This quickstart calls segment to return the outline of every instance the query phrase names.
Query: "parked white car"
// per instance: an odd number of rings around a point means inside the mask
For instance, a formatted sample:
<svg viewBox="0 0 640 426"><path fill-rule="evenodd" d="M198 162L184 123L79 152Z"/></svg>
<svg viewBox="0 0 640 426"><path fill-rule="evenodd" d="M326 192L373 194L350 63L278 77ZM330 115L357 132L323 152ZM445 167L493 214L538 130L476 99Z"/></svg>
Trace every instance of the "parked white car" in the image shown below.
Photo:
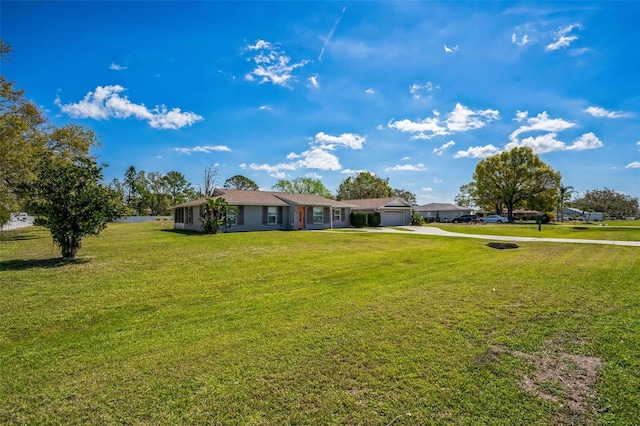
<svg viewBox="0 0 640 426"><path fill-rule="evenodd" d="M481 222L488 223L509 223L508 218L502 216L496 215L490 215L477 219Z"/></svg>

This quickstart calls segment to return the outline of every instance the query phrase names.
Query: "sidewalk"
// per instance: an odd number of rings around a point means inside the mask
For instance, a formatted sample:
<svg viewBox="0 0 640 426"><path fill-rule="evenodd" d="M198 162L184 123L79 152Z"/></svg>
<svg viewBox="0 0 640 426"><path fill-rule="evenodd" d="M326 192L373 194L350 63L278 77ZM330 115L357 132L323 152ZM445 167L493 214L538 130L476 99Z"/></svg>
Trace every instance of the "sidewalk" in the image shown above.
<svg viewBox="0 0 640 426"><path fill-rule="evenodd" d="M525 242L544 242L567 243L594 244L607 245L630 246L640 247L640 241L624 241L602 240L576 239L554 238L532 237L500 236L457 233L443 230L439 228L428 226L404 226L391 228L390 227L370 228L361 228L371 232L404 233L465 238L471 238L489 240ZM405 230L399 230L400 228Z"/></svg>

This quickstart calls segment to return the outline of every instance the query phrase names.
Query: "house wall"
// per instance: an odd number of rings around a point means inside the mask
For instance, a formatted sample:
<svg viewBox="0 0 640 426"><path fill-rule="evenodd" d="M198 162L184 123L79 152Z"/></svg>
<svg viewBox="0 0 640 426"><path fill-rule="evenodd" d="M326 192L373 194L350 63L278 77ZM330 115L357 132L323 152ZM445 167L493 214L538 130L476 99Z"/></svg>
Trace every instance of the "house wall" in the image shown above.
<svg viewBox="0 0 640 426"><path fill-rule="evenodd" d="M332 227L335 228L347 228L349 227L350 219L350 212L351 212L349 208L343 208L339 209L334 209L336 210L340 210L341 212L341 217L339 221L332 216ZM333 211L332 214L333 216Z"/></svg>
<svg viewBox="0 0 640 426"><path fill-rule="evenodd" d="M256 231L279 230L293 230L298 229L297 224L297 206L281 206L277 207L278 215L276 224L264 224L264 206L232 206L238 208L238 223L229 226L225 225L222 228L222 232L237 232ZM345 228L349 226L349 219L350 209L346 208L341 208L341 220L334 220L333 211L327 207L323 207L323 223L313 223L313 206L305 207L307 218L304 229L311 230L317 230L331 228ZM183 221L181 222L174 221L174 229L187 230L199 232L203 231L199 207L192 207L192 223L188 223L188 208L176 209L175 217ZM182 213L177 211L182 209Z"/></svg>
<svg viewBox="0 0 640 426"><path fill-rule="evenodd" d="M280 206L276 207L278 214L276 224L264 224L264 206L237 206L238 210L242 209L243 213L238 215L238 224L223 227L223 232L237 232L256 231L279 230L287 229L288 224L287 221L290 216L290 207Z"/></svg>

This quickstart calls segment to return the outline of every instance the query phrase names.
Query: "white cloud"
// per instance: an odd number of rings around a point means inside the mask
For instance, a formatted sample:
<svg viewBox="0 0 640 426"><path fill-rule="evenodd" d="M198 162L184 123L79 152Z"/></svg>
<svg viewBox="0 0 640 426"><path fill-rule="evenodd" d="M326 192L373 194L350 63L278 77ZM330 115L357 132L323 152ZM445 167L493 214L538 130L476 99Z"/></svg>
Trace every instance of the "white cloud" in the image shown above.
<svg viewBox="0 0 640 426"><path fill-rule="evenodd" d="M441 183L444 181L441 179L436 178L438 177L434 177L433 182L436 183Z"/></svg>
<svg viewBox="0 0 640 426"><path fill-rule="evenodd" d="M581 29L581 26L578 24L572 24L561 28L554 34L554 42L546 46L546 51L554 51L559 49L568 47L572 42L578 39L578 37L574 35L567 35L575 28Z"/></svg>
<svg viewBox="0 0 640 426"><path fill-rule="evenodd" d="M444 51L447 53L453 53L457 51L458 51L458 45L455 46L451 48L446 45L444 45Z"/></svg>
<svg viewBox="0 0 640 426"><path fill-rule="evenodd" d="M127 66L123 66L113 63L112 62L109 68L109 69L117 71L126 70L127 68Z"/></svg>
<svg viewBox="0 0 640 426"><path fill-rule="evenodd" d="M629 163L629 164L624 167L626 168L640 168L640 161L634 161L636 162Z"/></svg>
<svg viewBox="0 0 640 426"><path fill-rule="evenodd" d="M362 149L366 139L358 134L348 133L341 134L340 136L332 136L320 131L319 133L315 135L314 141L321 149L335 150L336 148L341 146L353 149Z"/></svg>
<svg viewBox="0 0 640 426"><path fill-rule="evenodd" d="M190 155L195 152L207 153L216 152L222 152L224 151L229 152L232 150L226 146L220 145L207 145L203 146L197 146L190 148L174 148L175 151L184 154Z"/></svg>
<svg viewBox="0 0 640 426"><path fill-rule="evenodd" d="M636 144L636 145L640 146L640 142L639 140Z"/></svg>
<svg viewBox="0 0 640 426"><path fill-rule="evenodd" d="M609 111L605 109L600 107L590 106L585 111L591 115L595 117L602 118L621 118L630 117L630 114L626 113L622 111Z"/></svg>
<svg viewBox="0 0 640 426"><path fill-rule="evenodd" d="M243 163L239 166L244 169L248 169L260 171L266 171L270 173L278 173L282 170L297 170L298 166L294 163L281 163L276 165L262 164L252 163L248 165Z"/></svg>
<svg viewBox="0 0 640 426"><path fill-rule="evenodd" d="M309 82L308 86L312 88L316 89L320 87L317 76L316 75L312 75L314 76L309 77L307 81Z"/></svg>
<svg viewBox="0 0 640 426"><path fill-rule="evenodd" d="M432 151L432 153L437 154L435 155L441 156L445 150L455 145L455 142L452 140L444 144L438 148L434 148Z"/></svg>
<svg viewBox="0 0 640 426"><path fill-rule="evenodd" d="M372 95L375 94L375 90L373 88L369 88L365 90L365 93L370 94L368 95Z"/></svg>
<svg viewBox="0 0 640 426"><path fill-rule="evenodd" d="M272 106L268 105L263 105L259 107L259 110L264 111L269 111L273 110Z"/></svg>
<svg viewBox="0 0 640 426"><path fill-rule="evenodd" d="M517 34L513 33L511 39L512 43L522 47L530 43L529 36L525 34L518 40Z"/></svg>
<svg viewBox="0 0 640 426"><path fill-rule="evenodd" d="M156 106L150 110L143 104L135 104L125 96L121 98L120 93L126 90L122 86L113 85L111 86L98 86L94 92L89 92L80 102L63 105L59 98L54 101L62 111L73 118L91 118L99 120L111 118L125 119L133 116L140 120L146 120L151 127L161 129L178 129L192 124L203 119L200 115L190 112L182 112L179 108L167 109L165 105Z"/></svg>
<svg viewBox="0 0 640 426"><path fill-rule="evenodd" d="M338 136L329 135L323 132L319 132L314 138L310 140L310 149L300 153L291 152L286 157L289 162L274 165L264 164L251 164L245 167L255 170L259 170L266 171L272 174L285 170L312 169L338 171L342 169L342 167L337 156L330 152L342 147L353 149L362 149L365 138L359 135L350 133L345 133Z"/></svg>
<svg viewBox="0 0 640 426"><path fill-rule="evenodd" d="M516 118L514 118L515 121L519 121L519 122L524 120L527 119L528 115L528 111L517 111L515 115L516 115Z"/></svg>
<svg viewBox="0 0 640 426"><path fill-rule="evenodd" d="M425 192L431 192L434 190L430 187L422 187L421 190Z"/></svg>
<svg viewBox="0 0 640 426"><path fill-rule="evenodd" d="M538 116L527 118L528 113L518 111L515 118L519 121L527 120L528 125L523 125L509 136L510 141L518 143L518 136L524 133L533 131L548 132L556 133L570 128L575 126L575 124L562 119L550 119L546 111L537 115Z"/></svg>
<svg viewBox="0 0 640 426"><path fill-rule="evenodd" d="M306 177L314 179L322 179L323 177L323 176L315 172L311 172L309 173L308 173L304 176Z"/></svg>
<svg viewBox="0 0 640 426"><path fill-rule="evenodd" d="M393 121L393 118L388 124L388 128L394 128L402 132L412 133L411 139L430 139L436 136L448 134L446 127L441 126L437 118L425 118L424 120L415 122L406 119L398 121Z"/></svg>
<svg viewBox="0 0 640 426"><path fill-rule="evenodd" d="M328 152L320 148L313 148L307 151L306 151L301 154L302 159L298 161L298 167L313 168L323 170L329 170L336 171L342 169L338 159L335 155Z"/></svg>
<svg viewBox="0 0 640 426"><path fill-rule="evenodd" d="M416 100L421 98L421 92L431 93L435 90L440 90L440 85L435 85L431 82L427 82L426 84L420 84L414 83L410 88L410 92Z"/></svg>
<svg viewBox="0 0 640 426"><path fill-rule="evenodd" d="M401 157L401 161L406 161L410 160L410 157L406 156L402 158Z"/></svg>
<svg viewBox="0 0 640 426"><path fill-rule="evenodd" d="M400 165L396 165L392 167L387 167L383 170L388 171L425 171L428 169L424 166L425 165L421 163L419 164L414 165L408 164Z"/></svg>
<svg viewBox="0 0 640 426"><path fill-rule="evenodd" d="M258 40L255 45L249 45L248 44L247 49L251 50L255 50L270 49L272 44L268 42L263 40Z"/></svg>
<svg viewBox="0 0 640 426"><path fill-rule="evenodd" d="M462 132L483 127L489 122L499 118L499 112L496 110L486 109L488 110L478 110L474 111L465 106L457 103L453 111L449 115L447 119L447 125L448 129L454 132Z"/></svg>
<svg viewBox="0 0 640 426"><path fill-rule="evenodd" d="M285 55L278 45L262 40L258 40L255 45L246 46L246 50L258 52L255 56L250 57L248 60L252 61L257 65L254 69L245 75L245 79L249 81L254 81L258 79L260 83L265 83L269 82L276 85L287 87L291 81L295 81L293 75L293 71L297 68L303 67L310 61L304 60L295 63L291 63L291 58Z"/></svg>
<svg viewBox="0 0 640 426"><path fill-rule="evenodd" d="M398 121L391 120L388 124L388 128L394 128L402 132L412 133L411 139L430 139L436 136L446 135L457 132L462 132L483 127L488 123L499 118L499 111L490 109L482 110L472 110L458 102L453 111L449 113L445 121L440 119L440 113L437 111L433 111L434 117L415 122L406 119Z"/></svg>
<svg viewBox="0 0 640 426"><path fill-rule="evenodd" d="M526 146L531 148L537 154L541 154L549 152L565 150L565 146L564 142L558 141L557 138L557 134L552 132L547 134L534 137L529 137L522 140L514 140L505 146L505 150L509 151L514 148Z"/></svg>
<svg viewBox="0 0 640 426"><path fill-rule="evenodd" d="M603 145L602 141L598 138L591 132L584 134L577 139L574 143L566 148L568 150L574 150L579 151L583 150L596 149L602 147Z"/></svg>
<svg viewBox="0 0 640 426"><path fill-rule="evenodd" d="M490 144L491 145L483 146L471 147L465 151L459 151L455 154L454 158L487 158L502 152L500 149Z"/></svg>
<svg viewBox="0 0 640 426"><path fill-rule="evenodd" d="M363 169L345 169L340 172L340 173L345 174L358 174L364 172L368 171L367 170Z"/></svg>
<svg viewBox="0 0 640 426"><path fill-rule="evenodd" d="M557 134L553 132L540 136L527 138L520 141L516 140L509 143L505 146L505 150L510 150L516 147L528 146L537 154L542 154L557 151L577 151L601 148L604 144L592 133L588 133L584 134L575 140L573 144L568 146L564 142L557 140Z"/></svg>

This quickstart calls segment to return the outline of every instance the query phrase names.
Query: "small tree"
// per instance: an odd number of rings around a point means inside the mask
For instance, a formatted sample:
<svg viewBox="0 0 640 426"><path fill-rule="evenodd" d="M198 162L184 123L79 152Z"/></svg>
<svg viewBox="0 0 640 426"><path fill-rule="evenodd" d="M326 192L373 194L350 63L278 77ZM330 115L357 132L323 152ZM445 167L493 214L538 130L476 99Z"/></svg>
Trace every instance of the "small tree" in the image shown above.
<svg viewBox="0 0 640 426"><path fill-rule="evenodd" d="M222 198L211 198L207 199L201 216L201 220L204 232L210 234L215 234L219 232L226 219L226 213L230 205Z"/></svg>
<svg viewBox="0 0 640 426"><path fill-rule="evenodd" d="M28 212L36 216L35 224L48 228L51 232L53 240L61 249L63 258L75 259L82 239L85 235L97 235L105 228L107 223L123 215L125 208L120 194L115 190L101 183L102 177L102 170L91 157L74 155L71 159L61 159L52 155L47 155L41 161L36 180L27 186L30 197L26 205Z"/></svg>

